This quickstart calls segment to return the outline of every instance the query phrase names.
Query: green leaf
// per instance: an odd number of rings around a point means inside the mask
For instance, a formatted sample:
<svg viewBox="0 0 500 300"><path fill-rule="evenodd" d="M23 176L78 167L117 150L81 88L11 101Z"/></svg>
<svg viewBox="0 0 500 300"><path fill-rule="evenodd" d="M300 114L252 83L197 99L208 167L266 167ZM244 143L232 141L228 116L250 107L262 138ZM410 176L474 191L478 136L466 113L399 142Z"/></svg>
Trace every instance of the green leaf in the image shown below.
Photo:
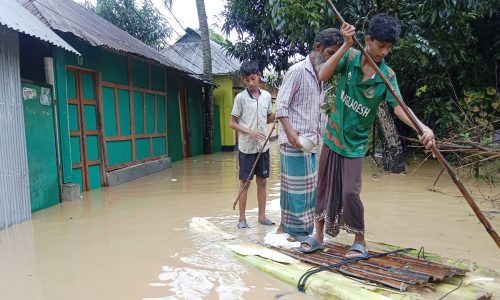
<svg viewBox="0 0 500 300"><path fill-rule="evenodd" d="M486 91L487 95L488 95L492 96L496 94L496 89L493 87L487 87Z"/></svg>

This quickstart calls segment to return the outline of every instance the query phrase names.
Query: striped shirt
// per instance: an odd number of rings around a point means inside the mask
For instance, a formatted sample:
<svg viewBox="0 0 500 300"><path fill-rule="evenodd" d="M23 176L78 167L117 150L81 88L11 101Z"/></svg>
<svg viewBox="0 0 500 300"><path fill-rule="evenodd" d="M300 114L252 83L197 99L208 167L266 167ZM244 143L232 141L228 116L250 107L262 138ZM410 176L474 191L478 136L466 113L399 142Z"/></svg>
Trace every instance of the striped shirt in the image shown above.
<svg viewBox="0 0 500 300"><path fill-rule="evenodd" d="M297 130L303 136L309 139L318 145L320 140L322 126L321 119L322 110L321 107L324 101L325 94L323 91L323 82L319 81L312 64L309 55L306 59L292 66L286 73L278 93L276 103L276 118L287 117L291 127ZM278 140L281 145L289 142L282 125L280 127L279 138Z"/></svg>

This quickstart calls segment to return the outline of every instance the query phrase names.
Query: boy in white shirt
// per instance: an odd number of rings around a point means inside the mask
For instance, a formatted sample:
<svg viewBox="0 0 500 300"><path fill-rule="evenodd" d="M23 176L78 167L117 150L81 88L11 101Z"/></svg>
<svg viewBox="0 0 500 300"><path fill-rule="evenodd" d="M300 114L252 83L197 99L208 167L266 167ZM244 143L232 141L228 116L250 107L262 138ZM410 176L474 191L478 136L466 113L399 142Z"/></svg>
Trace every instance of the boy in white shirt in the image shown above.
<svg viewBox="0 0 500 300"><path fill-rule="evenodd" d="M272 108L272 99L270 93L264 90L260 89L259 84L261 75L259 67L254 61L244 61L240 68L240 74L246 89L236 95L231 115L230 127L238 132L239 168L240 189L244 189L239 200L239 219L238 228L248 228L245 213L249 185L246 180L252 180L253 176L249 178L252 167L267 137L267 124L274 122L275 118ZM265 212L267 179L269 176L269 147L267 143L258 161L255 170L257 187L258 209L258 222L263 225L274 225L275 223L266 218Z"/></svg>

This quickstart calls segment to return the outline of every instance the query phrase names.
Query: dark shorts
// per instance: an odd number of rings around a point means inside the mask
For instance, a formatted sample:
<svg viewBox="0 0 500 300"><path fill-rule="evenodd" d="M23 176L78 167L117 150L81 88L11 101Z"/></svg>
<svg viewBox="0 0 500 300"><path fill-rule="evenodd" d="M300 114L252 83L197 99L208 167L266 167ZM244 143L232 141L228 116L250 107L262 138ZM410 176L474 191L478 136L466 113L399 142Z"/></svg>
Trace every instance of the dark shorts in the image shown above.
<svg viewBox="0 0 500 300"><path fill-rule="evenodd" d="M247 180L249 176L254 163L259 153L251 154L246 154L239 151L239 180ZM254 174L260 177L265 178L269 178L270 162L269 154L269 150L262 153L256 166ZM253 174L250 179L251 181L253 178Z"/></svg>

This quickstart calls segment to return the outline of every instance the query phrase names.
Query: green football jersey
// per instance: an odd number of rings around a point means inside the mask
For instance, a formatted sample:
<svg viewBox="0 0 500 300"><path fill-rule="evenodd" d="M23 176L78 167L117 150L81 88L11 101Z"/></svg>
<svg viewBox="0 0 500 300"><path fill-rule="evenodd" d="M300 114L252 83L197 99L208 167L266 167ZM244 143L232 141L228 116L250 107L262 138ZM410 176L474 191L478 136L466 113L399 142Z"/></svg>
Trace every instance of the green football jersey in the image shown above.
<svg viewBox="0 0 500 300"><path fill-rule="evenodd" d="M379 106L382 101L388 102L392 107L396 107L398 104L389 90L381 79L376 73L373 77L363 81L363 72L361 66L361 59L362 55L361 51L350 48L345 54L338 63L335 73L342 73L337 89L332 112L329 117L324 136L324 143L333 151L347 157L364 157L366 152L366 145L370 128L374 121ZM390 81L398 95L400 95L399 89L394 71L386 65L384 59L378 66L382 72Z"/></svg>

